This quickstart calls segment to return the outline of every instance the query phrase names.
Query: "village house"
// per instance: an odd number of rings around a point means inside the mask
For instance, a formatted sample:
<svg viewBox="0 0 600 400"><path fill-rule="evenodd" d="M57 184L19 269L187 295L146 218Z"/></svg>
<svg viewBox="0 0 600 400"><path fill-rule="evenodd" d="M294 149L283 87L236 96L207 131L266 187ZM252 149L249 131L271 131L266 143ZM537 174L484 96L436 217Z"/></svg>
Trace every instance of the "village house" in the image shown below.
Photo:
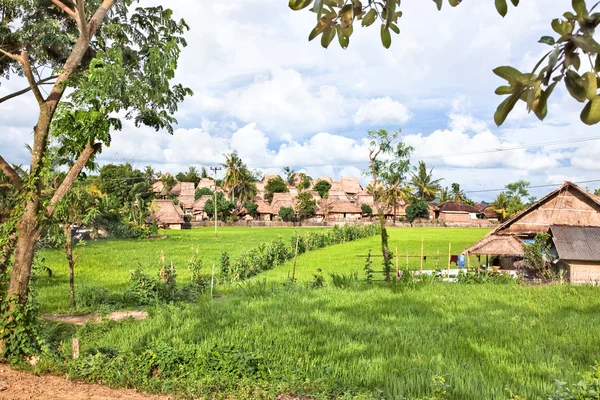
<svg viewBox="0 0 600 400"><path fill-rule="evenodd" d="M204 210L204 207L207 201L213 198L213 196L209 195L203 195L194 202L192 206L192 211L194 218L195 221L201 221L207 218L208 218L208 216Z"/></svg>
<svg viewBox="0 0 600 400"><path fill-rule="evenodd" d="M146 219L146 223L151 224L155 222L160 228L171 229L183 229L185 222L184 213L179 205L175 205L172 200L155 199L150 206L150 215Z"/></svg>
<svg viewBox="0 0 600 400"><path fill-rule="evenodd" d="M549 233L558 237L552 238L558 257L558 264L568 268L568 279L575 283L594 280L596 276L600 276L600 255L589 246L593 241L600 242L599 229L581 229L584 228L600 228L600 198L570 182L565 182L561 187L553 191L502 224L480 241L463 251L465 255L485 256L487 266L491 255L494 264L503 269L512 269L515 262L523 259L523 244L533 240L538 233Z"/></svg>
<svg viewBox="0 0 600 400"><path fill-rule="evenodd" d="M445 222L452 223L471 223L480 219L486 219L483 213L475 207L470 205L464 204L454 201L447 201L438 205L435 211L435 219Z"/></svg>

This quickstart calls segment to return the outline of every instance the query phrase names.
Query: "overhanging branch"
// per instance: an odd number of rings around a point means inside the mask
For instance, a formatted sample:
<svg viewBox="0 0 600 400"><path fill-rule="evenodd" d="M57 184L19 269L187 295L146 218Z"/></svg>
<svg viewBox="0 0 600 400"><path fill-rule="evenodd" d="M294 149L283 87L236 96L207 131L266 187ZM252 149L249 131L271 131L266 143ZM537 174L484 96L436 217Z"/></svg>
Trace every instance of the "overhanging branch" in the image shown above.
<svg viewBox="0 0 600 400"><path fill-rule="evenodd" d="M6 162L2 156L0 156L0 169L7 175L10 180L18 189L22 189L22 180L21 178L11 165Z"/></svg>
<svg viewBox="0 0 600 400"><path fill-rule="evenodd" d="M74 19L77 20L77 16L75 12L59 0L50 0L62 10Z"/></svg>
<svg viewBox="0 0 600 400"><path fill-rule="evenodd" d="M89 142L79 156L76 162L71 168L51 199L49 204L46 209L47 215L51 216L55 209L57 203L63 199L63 198L70 189L80 173L85 167L87 163L101 148L101 143L95 143Z"/></svg>
<svg viewBox="0 0 600 400"><path fill-rule="evenodd" d="M28 92L32 90L31 86L28 87L23 89L16 92L10 94L4 97L0 98L0 103L2 103L11 99L19 96ZM54 75L40 80L35 83L37 86L45 84L48 84L51 80L55 79L59 76L58 75Z"/></svg>
<svg viewBox="0 0 600 400"><path fill-rule="evenodd" d="M31 67L29 60L28 51L23 50L21 54L21 62L23 66L26 77L37 101L40 106L44 103L44 99L35 80Z"/></svg>

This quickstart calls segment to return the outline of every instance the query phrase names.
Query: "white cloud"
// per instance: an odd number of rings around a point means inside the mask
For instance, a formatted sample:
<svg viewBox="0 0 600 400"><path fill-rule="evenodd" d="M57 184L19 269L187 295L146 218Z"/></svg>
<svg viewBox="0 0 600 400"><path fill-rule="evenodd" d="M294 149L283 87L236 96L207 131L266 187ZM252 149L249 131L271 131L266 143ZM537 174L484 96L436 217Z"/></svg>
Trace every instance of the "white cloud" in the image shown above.
<svg viewBox="0 0 600 400"><path fill-rule="evenodd" d="M404 124L410 119L411 115L409 111L404 105L397 101L393 100L389 97L371 99L369 102L360 106L354 117L354 121L357 125L365 123L373 125L378 124L391 124L393 123Z"/></svg>

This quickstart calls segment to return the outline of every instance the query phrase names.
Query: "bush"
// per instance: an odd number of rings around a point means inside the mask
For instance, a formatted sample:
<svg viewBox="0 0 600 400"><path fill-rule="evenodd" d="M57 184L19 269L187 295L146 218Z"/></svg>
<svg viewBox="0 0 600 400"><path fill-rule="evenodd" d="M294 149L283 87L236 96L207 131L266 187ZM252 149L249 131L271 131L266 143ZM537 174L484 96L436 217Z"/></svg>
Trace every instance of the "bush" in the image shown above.
<svg viewBox="0 0 600 400"><path fill-rule="evenodd" d="M371 206L363 203L362 205L361 203L361 210L362 214L367 215L370 217L374 214L373 213Z"/></svg>
<svg viewBox="0 0 600 400"><path fill-rule="evenodd" d="M279 216L282 220L286 222L290 222L294 220L295 216L295 215L294 211L292 207L281 207L278 213Z"/></svg>
<svg viewBox="0 0 600 400"><path fill-rule="evenodd" d="M407 220L411 223L418 218L429 218L429 206L427 201L422 199L416 199L416 198L412 200L410 205L406 209L406 216Z"/></svg>
<svg viewBox="0 0 600 400"><path fill-rule="evenodd" d="M127 291L130 293L138 305L147 305L159 299L159 285L158 280L150 277L139 267L133 271L130 276L130 284Z"/></svg>

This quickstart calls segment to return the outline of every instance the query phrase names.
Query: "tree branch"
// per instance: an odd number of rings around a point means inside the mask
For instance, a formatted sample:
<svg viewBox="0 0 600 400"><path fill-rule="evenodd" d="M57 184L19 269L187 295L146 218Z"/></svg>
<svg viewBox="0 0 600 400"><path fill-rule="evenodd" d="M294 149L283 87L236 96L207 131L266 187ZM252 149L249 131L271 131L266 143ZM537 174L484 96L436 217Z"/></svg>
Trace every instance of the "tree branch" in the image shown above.
<svg viewBox="0 0 600 400"><path fill-rule="evenodd" d="M17 55L15 55L4 50L3 51L0 47L0 53L1 53L16 61L21 62L22 62L21 57Z"/></svg>
<svg viewBox="0 0 600 400"><path fill-rule="evenodd" d="M44 103L44 99L35 80L31 67L29 60L28 52L24 49L21 54L21 62L23 66L26 77L29 83L34 95L40 106Z"/></svg>
<svg viewBox="0 0 600 400"><path fill-rule="evenodd" d="M76 20L77 20L77 16L75 12L64 4L59 0L51 0L52 2L65 12L71 17Z"/></svg>
<svg viewBox="0 0 600 400"><path fill-rule="evenodd" d="M89 28L89 37L90 39L94 36L99 25L104 19L108 11L112 6L115 0L104 0L100 6L96 11L90 20L88 24Z"/></svg>
<svg viewBox="0 0 600 400"><path fill-rule="evenodd" d="M22 179L10 164L9 164L4 160L2 156L0 156L0 168L8 177L11 181L18 189L22 189Z"/></svg>
<svg viewBox="0 0 600 400"><path fill-rule="evenodd" d="M19 96L28 92L32 90L31 86L28 87L23 89L16 92L10 94L4 97L0 98L0 104L11 99ZM58 77L58 75L54 75L40 80L36 82L37 86L45 84L50 84L47 82Z"/></svg>
<svg viewBox="0 0 600 400"><path fill-rule="evenodd" d="M95 143L89 142L79 156L76 162L71 168L51 199L49 204L46 209L47 215L51 216L56 208L56 204L62 199L71 188L76 179L87 163L101 148L101 143Z"/></svg>
<svg viewBox="0 0 600 400"><path fill-rule="evenodd" d="M84 0L77 0L76 4L77 10L77 21L81 34L88 35L89 35L88 27L86 17Z"/></svg>

